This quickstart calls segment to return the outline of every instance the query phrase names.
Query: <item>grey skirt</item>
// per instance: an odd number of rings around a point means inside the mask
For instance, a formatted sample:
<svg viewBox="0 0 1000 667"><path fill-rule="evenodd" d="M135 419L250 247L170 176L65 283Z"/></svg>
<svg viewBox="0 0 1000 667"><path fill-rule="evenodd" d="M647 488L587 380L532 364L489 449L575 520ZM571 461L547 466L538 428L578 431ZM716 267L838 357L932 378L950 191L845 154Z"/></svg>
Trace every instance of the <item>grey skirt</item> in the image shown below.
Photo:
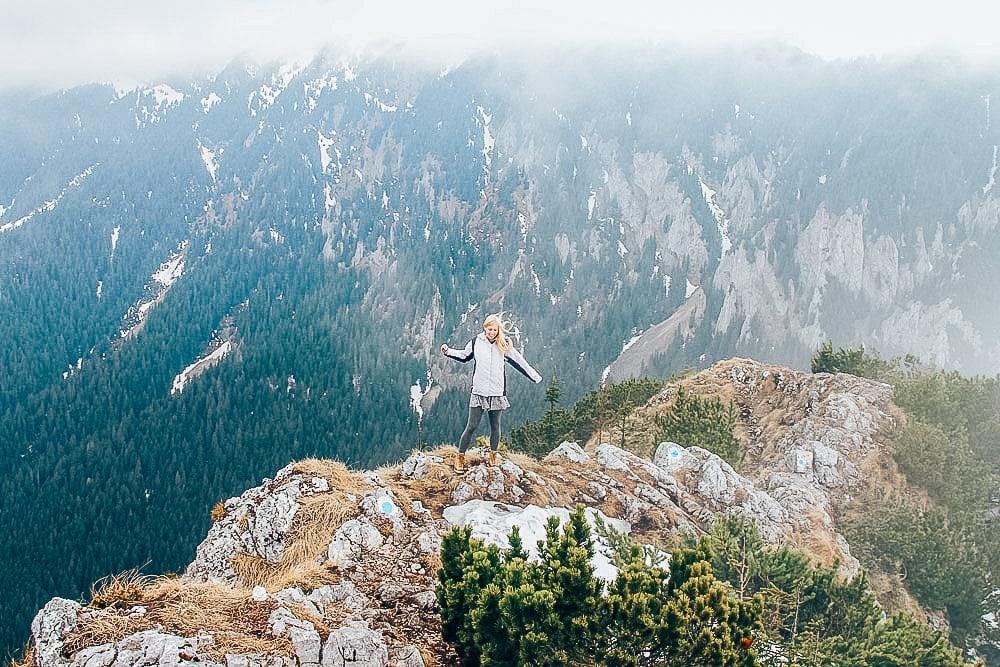
<svg viewBox="0 0 1000 667"><path fill-rule="evenodd" d="M490 411L504 410L510 407L510 403L505 396L484 396L472 393L470 398L469 407L479 407L485 410Z"/></svg>

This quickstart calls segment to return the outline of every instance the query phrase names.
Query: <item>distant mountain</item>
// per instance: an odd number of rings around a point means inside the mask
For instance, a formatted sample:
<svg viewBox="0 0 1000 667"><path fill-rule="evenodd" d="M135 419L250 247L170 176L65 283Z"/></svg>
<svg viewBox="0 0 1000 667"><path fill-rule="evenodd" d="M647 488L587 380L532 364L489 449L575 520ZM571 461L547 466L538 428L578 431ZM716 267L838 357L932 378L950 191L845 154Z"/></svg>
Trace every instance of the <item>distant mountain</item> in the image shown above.
<svg viewBox="0 0 1000 667"><path fill-rule="evenodd" d="M398 458L419 441L452 441L463 424L470 369L448 363L435 351L440 342L465 343L488 311L510 312L526 355L546 377L557 372L569 402L605 378L668 373L740 353L803 367L821 341L872 345L885 355L913 352L930 362L967 371L1000 371L1000 311L997 165L999 74L966 74L948 62L824 62L790 49L761 48L698 54L656 50L574 50L483 55L444 71L391 52L358 60L327 56L299 65L235 63L210 80L177 80L128 91L93 84L43 97L0 98L0 328L0 403L2 579L5 646L24 638L29 611L53 595L75 596L99 576L147 562L153 572L183 567L209 523L204 508L243 489L293 459L320 454L368 467ZM513 378L509 427L542 411L541 391Z"/></svg>

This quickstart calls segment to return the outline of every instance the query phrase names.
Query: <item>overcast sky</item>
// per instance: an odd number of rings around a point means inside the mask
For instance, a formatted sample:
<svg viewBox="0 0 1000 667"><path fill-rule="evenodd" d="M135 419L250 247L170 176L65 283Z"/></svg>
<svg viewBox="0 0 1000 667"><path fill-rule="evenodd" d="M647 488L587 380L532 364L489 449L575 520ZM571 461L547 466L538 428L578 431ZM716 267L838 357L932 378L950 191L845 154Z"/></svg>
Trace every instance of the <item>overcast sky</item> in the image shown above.
<svg viewBox="0 0 1000 667"><path fill-rule="evenodd" d="M999 10L983 0L952 0L933 11L921 8L920 2L773 0L654 1L512 0L175 0L0 0L0 86L61 87L94 81L127 84L150 82L174 73L214 73L239 54L261 59L302 58L329 44L357 50L369 42L404 41L453 59L476 47L509 44L518 40L583 42L647 39L703 45L775 38L826 58L913 53L928 49L956 51L976 61L1000 63Z"/></svg>

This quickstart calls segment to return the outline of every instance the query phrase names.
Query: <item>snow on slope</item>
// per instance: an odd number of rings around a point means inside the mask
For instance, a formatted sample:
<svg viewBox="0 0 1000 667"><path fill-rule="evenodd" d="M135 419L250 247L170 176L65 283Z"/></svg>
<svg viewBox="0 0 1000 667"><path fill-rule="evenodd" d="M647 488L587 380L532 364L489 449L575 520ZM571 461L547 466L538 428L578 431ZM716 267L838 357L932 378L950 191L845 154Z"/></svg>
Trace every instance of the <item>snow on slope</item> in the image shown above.
<svg viewBox="0 0 1000 667"><path fill-rule="evenodd" d="M0 226L0 233L11 231L18 228L38 214L54 210L58 204L70 189L79 187L87 177L91 175L96 167L101 163L95 163L73 178L63 190L54 198L43 203L31 212L12 222Z"/></svg>

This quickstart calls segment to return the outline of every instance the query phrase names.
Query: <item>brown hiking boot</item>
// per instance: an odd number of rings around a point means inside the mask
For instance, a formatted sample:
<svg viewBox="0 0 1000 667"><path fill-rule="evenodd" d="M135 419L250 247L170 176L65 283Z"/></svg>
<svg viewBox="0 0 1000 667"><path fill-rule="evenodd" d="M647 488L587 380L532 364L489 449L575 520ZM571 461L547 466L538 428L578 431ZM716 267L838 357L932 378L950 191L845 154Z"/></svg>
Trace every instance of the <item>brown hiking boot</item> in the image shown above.
<svg viewBox="0 0 1000 667"><path fill-rule="evenodd" d="M496 451L490 451L488 461L489 459L489 465L496 466L498 461L498 455Z"/></svg>
<svg viewBox="0 0 1000 667"><path fill-rule="evenodd" d="M457 472L464 472L466 468L466 457L464 453L458 453L456 459L455 458L454 469Z"/></svg>

